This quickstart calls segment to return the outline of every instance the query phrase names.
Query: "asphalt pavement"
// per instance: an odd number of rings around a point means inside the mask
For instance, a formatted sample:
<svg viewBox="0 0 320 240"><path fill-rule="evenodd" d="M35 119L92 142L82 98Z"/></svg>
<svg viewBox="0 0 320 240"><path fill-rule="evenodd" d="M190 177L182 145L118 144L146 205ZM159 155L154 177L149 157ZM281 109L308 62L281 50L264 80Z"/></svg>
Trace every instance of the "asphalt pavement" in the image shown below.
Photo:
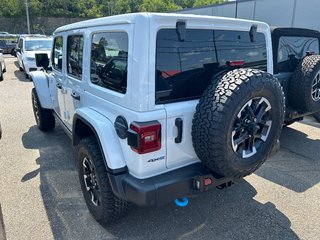
<svg viewBox="0 0 320 240"><path fill-rule="evenodd" d="M4 134L0 142L0 199L3 221L0 214L0 240L7 238L11 240L36 239L204 239L303 239L318 240L320 235L320 157L320 124L310 117L302 122L293 124L282 131L280 151L272 157L255 173L235 183L232 187L222 190L216 190L191 198L188 206L184 208L177 207L173 203L163 207L154 209L135 208L123 219L104 228L92 218L85 204L80 187L74 159L74 150L68 137L59 126L49 133L42 133L35 125L31 103L31 90L33 85L18 68L16 58L6 56L7 71L4 76L4 81L0 82L0 120ZM1 228L3 222L5 230Z"/></svg>

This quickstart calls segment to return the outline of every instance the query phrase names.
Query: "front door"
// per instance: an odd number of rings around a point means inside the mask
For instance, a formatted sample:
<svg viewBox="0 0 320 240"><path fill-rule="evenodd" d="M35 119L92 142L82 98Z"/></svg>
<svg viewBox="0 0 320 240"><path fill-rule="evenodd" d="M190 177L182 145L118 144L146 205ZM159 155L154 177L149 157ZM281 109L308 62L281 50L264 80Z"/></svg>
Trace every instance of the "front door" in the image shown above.
<svg viewBox="0 0 320 240"><path fill-rule="evenodd" d="M59 118L63 121L65 120L65 102L66 84L66 80L64 77L64 69L62 68L63 64L63 48L64 44L62 36L56 36L54 40L53 50L52 55L52 72L50 80L50 93L51 95L55 113L57 114Z"/></svg>

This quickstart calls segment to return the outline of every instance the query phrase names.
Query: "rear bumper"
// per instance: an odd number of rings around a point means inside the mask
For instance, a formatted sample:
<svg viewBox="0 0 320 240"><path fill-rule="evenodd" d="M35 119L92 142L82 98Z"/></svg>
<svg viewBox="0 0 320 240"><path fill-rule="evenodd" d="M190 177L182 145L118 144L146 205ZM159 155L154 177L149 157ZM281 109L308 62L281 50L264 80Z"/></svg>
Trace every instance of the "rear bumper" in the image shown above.
<svg viewBox="0 0 320 240"><path fill-rule="evenodd" d="M109 174L109 178L114 194L120 198L136 204L140 206L156 207L172 202L177 198L195 194L209 190L210 188L219 186L232 181L232 178L219 178L215 176L206 168L200 163L196 163L191 165L157 176L146 179L138 179L126 172L126 173L116 175L112 174ZM212 184L205 186L204 183L204 179L208 179L210 177Z"/></svg>

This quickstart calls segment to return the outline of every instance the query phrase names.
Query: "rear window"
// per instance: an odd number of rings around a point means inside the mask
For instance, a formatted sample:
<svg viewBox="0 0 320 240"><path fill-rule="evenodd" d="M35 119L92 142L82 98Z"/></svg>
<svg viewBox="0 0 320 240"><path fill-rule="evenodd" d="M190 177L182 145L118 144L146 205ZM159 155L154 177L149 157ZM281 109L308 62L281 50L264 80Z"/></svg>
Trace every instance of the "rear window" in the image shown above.
<svg viewBox="0 0 320 240"><path fill-rule="evenodd" d="M277 57L278 71L287 72L293 72L296 68L297 64L306 56L308 52L312 52L318 54L319 54L319 42L318 38L309 37L293 36L282 36L279 40L278 54Z"/></svg>
<svg viewBox="0 0 320 240"><path fill-rule="evenodd" d="M246 61L242 67L252 67L266 70L267 61L266 46L265 38L263 33L256 33L253 43L250 40L249 32L224 30L211 30L187 29L185 41L179 41L176 29L161 29L157 35L156 60L156 104L167 103L199 98L210 82L213 76L222 72L232 70L227 63L231 61Z"/></svg>

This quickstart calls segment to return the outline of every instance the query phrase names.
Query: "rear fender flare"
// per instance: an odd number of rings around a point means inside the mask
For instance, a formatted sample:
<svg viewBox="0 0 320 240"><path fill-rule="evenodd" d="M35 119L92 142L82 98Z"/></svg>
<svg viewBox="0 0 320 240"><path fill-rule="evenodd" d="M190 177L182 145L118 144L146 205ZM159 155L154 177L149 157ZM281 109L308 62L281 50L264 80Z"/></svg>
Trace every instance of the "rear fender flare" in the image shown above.
<svg viewBox="0 0 320 240"><path fill-rule="evenodd" d="M80 108L82 109L77 109L73 119L73 123L72 140L73 145L77 145L81 139L76 132L77 121L81 121L91 129L95 136L97 140L105 162L107 168L110 172L115 173L126 171L127 168L122 149L120 145L119 138L116 133L115 129L112 123L109 119L97 112L89 108Z"/></svg>

